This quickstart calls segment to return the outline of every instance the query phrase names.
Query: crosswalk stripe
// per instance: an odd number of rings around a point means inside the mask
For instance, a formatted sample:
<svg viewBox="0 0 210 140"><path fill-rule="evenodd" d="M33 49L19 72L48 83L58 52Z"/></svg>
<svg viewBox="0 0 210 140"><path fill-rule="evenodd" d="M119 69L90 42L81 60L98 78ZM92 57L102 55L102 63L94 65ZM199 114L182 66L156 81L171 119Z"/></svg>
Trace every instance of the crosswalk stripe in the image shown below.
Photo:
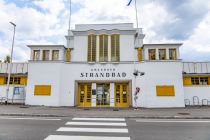
<svg viewBox="0 0 210 140"><path fill-rule="evenodd" d="M48 136L45 140L77 140L75 139L84 140L130 140L130 137L110 137L94 136L73 136L57 135L52 135Z"/></svg>
<svg viewBox="0 0 210 140"><path fill-rule="evenodd" d="M128 133L128 129L121 129L107 128L82 128L68 127L62 127L57 130L58 131L73 132L97 132L110 133L108 132L115 133Z"/></svg>
<svg viewBox="0 0 210 140"><path fill-rule="evenodd" d="M74 118L71 120L79 120L82 121L80 120L89 121L125 121L125 119L123 118Z"/></svg>
<svg viewBox="0 0 210 140"><path fill-rule="evenodd" d="M156 123L165 123L163 122L170 123L178 123L176 122L183 123L197 123L195 122L200 123L209 123L210 121L198 121L194 120L196 121L192 121L188 120L184 121L180 120L182 121L178 120L136 120L136 122L143 122Z"/></svg>
<svg viewBox="0 0 210 140"><path fill-rule="evenodd" d="M67 122L66 125L92 125L101 126L99 125L104 126L126 126L126 123L112 123L98 122Z"/></svg>

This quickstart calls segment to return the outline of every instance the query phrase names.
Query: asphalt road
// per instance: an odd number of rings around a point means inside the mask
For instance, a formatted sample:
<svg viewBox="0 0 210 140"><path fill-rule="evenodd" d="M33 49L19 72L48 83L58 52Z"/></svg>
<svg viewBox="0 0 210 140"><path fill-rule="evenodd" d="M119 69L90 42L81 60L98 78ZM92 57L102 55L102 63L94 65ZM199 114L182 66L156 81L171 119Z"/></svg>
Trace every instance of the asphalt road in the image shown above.
<svg viewBox="0 0 210 140"><path fill-rule="evenodd" d="M77 140L75 139L84 140L210 140L210 120L159 120L137 119L110 118L103 119L95 118L91 119L87 118L83 119L79 118L32 118L10 117L0 117L0 140Z"/></svg>

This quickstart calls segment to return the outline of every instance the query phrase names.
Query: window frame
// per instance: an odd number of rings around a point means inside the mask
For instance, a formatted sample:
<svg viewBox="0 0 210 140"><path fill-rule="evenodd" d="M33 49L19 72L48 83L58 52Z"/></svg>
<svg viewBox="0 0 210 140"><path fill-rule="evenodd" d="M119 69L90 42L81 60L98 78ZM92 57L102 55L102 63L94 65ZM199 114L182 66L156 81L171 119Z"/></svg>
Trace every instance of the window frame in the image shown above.
<svg viewBox="0 0 210 140"><path fill-rule="evenodd" d="M40 50L33 50L33 60L35 61L40 60ZM37 58L35 54L36 54L37 51L39 56L37 60Z"/></svg>
<svg viewBox="0 0 210 140"><path fill-rule="evenodd" d="M103 34L99 35L99 62L108 62L108 56L109 52L108 54L109 50L109 38L107 34ZM102 41L101 39L102 36ZM108 42L105 42L106 41Z"/></svg>
<svg viewBox="0 0 210 140"><path fill-rule="evenodd" d="M166 49L158 49L159 60L166 60ZM164 51L164 55L163 53L164 56L164 59L162 59L160 52L163 51Z"/></svg>
<svg viewBox="0 0 210 140"><path fill-rule="evenodd" d="M49 61L50 59L50 50L43 50L42 53L42 60L45 61ZM46 57L47 55L44 53L48 52L48 58L47 60Z"/></svg>
<svg viewBox="0 0 210 140"><path fill-rule="evenodd" d="M89 34L87 38L87 62L96 62L97 60L97 35L93 34ZM94 46L95 48L94 49L96 50L93 50L93 48ZM89 36L90 38L90 43L89 40ZM94 40L95 37L95 42L93 42ZM93 54L94 52L94 56Z"/></svg>
<svg viewBox="0 0 210 140"><path fill-rule="evenodd" d="M148 49L148 54L149 60L157 60L156 59L156 49ZM154 51L154 59L151 58L150 55L150 51Z"/></svg>
<svg viewBox="0 0 210 140"><path fill-rule="evenodd" d="M193 76L195 77L190 77L191 79L191 85L196 86L205 86L210 85L209 77L207 75L206 77L204 76L200 77L196 76L198 77ZM206 84L203 84L203 82L201 82L201 79L207 80L206 81ZM205 78L206 79L204 79L204 78Z"/></svg>
<svg viewBox="0 0 210 140"><path fill-rule="evenodd" d="M59 53L61 51L57 50L52 50L52 61L56 61L59 60ZM57 53L57 58L55 60L55 52L57 52L58 54Z"/></svg>
<svg viewBox="0 0 210 140"><path fill-rule="evenodd" d="M177 60L177 49L175 48L169 48L169 60ZM175 58L172 58L171 53L171 51L174 51L175 53Z"/></svg>
<svg viewBox="0 0 210 140"><path fill-rule="evenodd" d="M120 34L112 34L110 38L111 48L111 62L120 62Z"/></svg>

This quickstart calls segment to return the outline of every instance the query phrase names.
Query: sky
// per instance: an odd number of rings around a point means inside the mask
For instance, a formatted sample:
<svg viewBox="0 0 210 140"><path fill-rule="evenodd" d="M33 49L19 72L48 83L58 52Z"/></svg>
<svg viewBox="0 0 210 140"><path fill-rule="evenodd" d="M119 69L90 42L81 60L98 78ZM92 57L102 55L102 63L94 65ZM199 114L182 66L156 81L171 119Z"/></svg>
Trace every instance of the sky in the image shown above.
<svg viewBox="0 0 210 140"><path fill-rule="evenodd" d="M181 58L185 61L210 61L210 0L137 0L139 24L146 36L143 43L183 43L180 49ZM65 35L67 35L69 16L69 0L0 0L0 60L4 59L6 55L10 54L12 44L13 26L8 22L12 21L17 25L14 49L14 61L21 61L21 62L29 60L30 54L30 50L26 45L37 44L53 44L66 45ZM134 27L136 27L134 0L133 1L130 6L126 6L129 0L72 0L72 18L71 29L74 29L75 24L110 23L134 23Z"/></svg>

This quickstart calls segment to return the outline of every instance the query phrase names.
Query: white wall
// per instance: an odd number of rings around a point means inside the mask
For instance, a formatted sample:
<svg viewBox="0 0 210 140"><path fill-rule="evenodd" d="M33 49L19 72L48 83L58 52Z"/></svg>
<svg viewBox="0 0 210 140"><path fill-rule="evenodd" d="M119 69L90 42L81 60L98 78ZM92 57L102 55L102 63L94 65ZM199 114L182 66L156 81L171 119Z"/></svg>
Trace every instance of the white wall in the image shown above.
<svg viewBox="0 0 210 140"><path fill-rule="evenodd" d="M134 36L132 35L120 35L120 61L131 61L138 60L137 57L139 55L133 55L136 54L133 52L137 52L138 51L134 49ZM111 47L110 48L111 50Z"/></svg>
<svg viewBox="0 0 210 140"><path fill-rule="evenodd" d="M124 81L128 82L132 80L132 93L130 93L130 97L132 97L132 104L134 105L133 95L135 91L134 80L133 71L134 73L134 67L133 63L127 64L123 63L117 64L97 64L65 63L59 63L30 63L29 68L28 85L27 90L26 103L33 105L63 106L73 106L76 104L75 99L75 95L77 96L75 85L76 80L77 81L101 82L108 81L111 83ZM144 76L136 78L136 86L141 87L141 92L138 99L138 106L145 107L184 107L184 94L182 78L182 67L181 62L144 62L136 65L136 69L140 71L145 72ZM125 72L127 77L117 77L113 78L107 77L81 77L81 73L92 72L91 69L100 69L100 71L106 69L115 69L114 73L120 73ZM175 97L156 97L156 85L174 85L175 89ZM34 96L34 85L48 85L52 85L52 96ZM92 73L101 73L95 71ZM107 73L111 73L114 71L110 71ZM109 91L114 92L113 89ZM109 95L114 94L113 92Z"/></svg>
<svg viewBox="0 0 210 140"><path fill-rule="evenodd" d="M55 63L47 62L43 63L29 63L28 83L27 90L26 100L26 104L35 105L40 105L55 106L59 106L59 95L63 93L60 93L60 88L61 74L60 76L61 69L60 71L61 65L63 63ZM34 86L37 85L51 85L51 96L34 96Z"/></svg>
<svg viewBox="0 0 210 140"><path fill-rule="evenodd" d="M182 75L182 67L181 62L147 62L137 66L137 68L141 71L145 72L145 76L139 77L138 76L135 84L141 88L140 98L138 100L138 106L149 107L155 108L162 107L184 107L184 95ZM175 96L169 97L158 97L156 94L156 86L158 85L174 85L175 91Z"/></svg>
<svg viewBox="0 0 210 140"><path fill-rule="evenodd" d="M87 36L75 36L74 39L74 44L75 42L74 46L75 46L71 53L71 61L80 62L82 61L85 62L83 61L87 62L87 46L88 48L87 43Z"/></svg>
<svg viewBox="0 0 210 140"><path fill-rule="evenodd" d="M189 99L190 101L190 105L193 105L193 98L195 96L199 97L199 104L202 105L202 100L205 99L209 100L210 102L210 86L185 86L184 89L185 95L185 99ZM198 104L197 99L195 99L195 103L194 105L197 105ZM203 103L206 104L206 101ZM188 101L187 104L188 106Z"/></svg>

